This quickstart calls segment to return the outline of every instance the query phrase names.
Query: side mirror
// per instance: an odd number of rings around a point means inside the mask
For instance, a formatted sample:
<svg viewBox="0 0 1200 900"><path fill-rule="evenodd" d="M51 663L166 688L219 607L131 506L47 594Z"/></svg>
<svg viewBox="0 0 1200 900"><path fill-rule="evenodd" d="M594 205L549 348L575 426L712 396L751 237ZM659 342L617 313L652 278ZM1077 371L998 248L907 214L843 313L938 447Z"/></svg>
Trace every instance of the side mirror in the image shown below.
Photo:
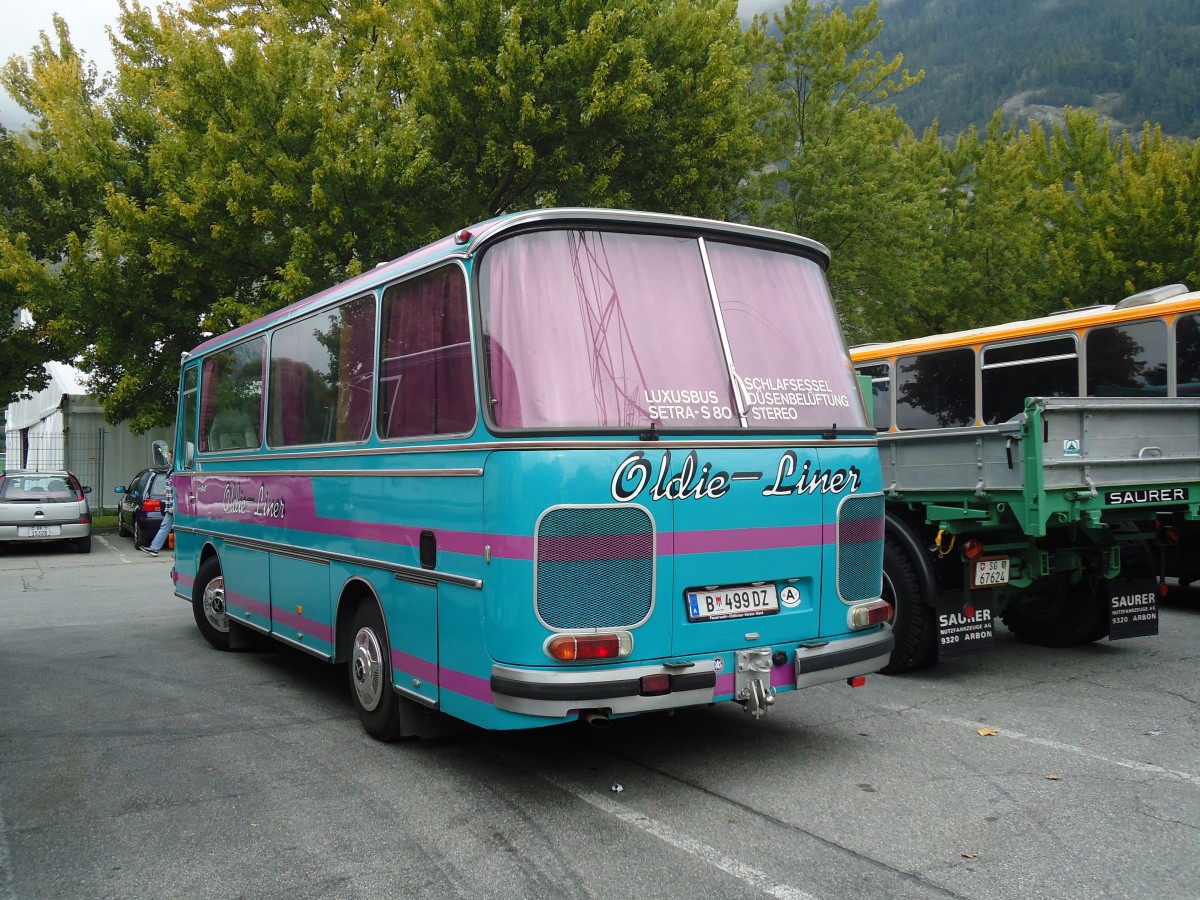
<svg viewBox="0 0 1200 900"><path fill-rule="evenodd" d="M125 486L118 486L114 488L114 493L119 494L123 494L127 492Z"/></svg>
<svg viewBox="0 0 1200 900"><path fill-rule="evenodd" d="M82 491L84 494L88 494L92 492L92 487L90 486L83 486Z"/></svg>
<svg viewBox="0 0 1200 900"><path fill-rule="evenodd" d="M152 442L152 451L155 466L164 466L168 465L168 446L166 441L157 440Z"/></svg>

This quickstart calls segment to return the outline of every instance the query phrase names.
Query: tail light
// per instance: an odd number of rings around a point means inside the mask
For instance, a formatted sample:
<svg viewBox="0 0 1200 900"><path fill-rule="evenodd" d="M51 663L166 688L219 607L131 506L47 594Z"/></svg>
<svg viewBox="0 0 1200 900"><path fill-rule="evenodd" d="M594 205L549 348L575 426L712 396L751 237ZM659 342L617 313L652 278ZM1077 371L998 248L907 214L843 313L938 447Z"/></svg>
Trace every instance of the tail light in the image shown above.
<svg viewBox="0 0 1200 900"><path fill-rule="evenodd" d="M561 634L554 635L546 643L545 648L548 655L553 659L563 662L618 659L628 655L632 650L632 635L628 632L613 632L615 633Z"/></svg>
<svg viewBox="0 0 1200 900"><path fill-rule="evenodd" d="M857 629L865 628L891 621L893 612L892 605L883 600L876 600L871 602L854 606L849 611L848 620L851 627Z"/></svg>
<svg viewBox="0 0 1200 900"><path fill-rule="evenodd" d="M970 538L964 542L962 549L963 555L969 560L975 560L983 554L985 548L982 542L975 538Z"/></svg>
<svg viewBox="0 0 1200 900"><path fill-rule="evenodd" d="M162 503L159 499L145 499L142 504L142 510L145 512L157 512L161 511Z"/></svg>

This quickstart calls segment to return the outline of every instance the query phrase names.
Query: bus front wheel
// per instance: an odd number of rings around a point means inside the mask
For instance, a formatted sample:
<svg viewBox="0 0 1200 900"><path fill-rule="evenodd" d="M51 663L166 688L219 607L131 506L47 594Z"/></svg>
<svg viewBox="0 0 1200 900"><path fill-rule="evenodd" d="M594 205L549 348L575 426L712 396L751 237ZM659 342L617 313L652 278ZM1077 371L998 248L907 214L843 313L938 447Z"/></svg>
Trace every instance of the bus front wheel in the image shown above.
<svg viewBox="0 0 1200 900"><path fill-rule="evenodd" d="M368 734L380 741L390 742L415 735L411 702L397 694L393 687L390 647L381 613L373 602L366 601L360 604L354 616L351 629L352 641L348 669L352 700L362 724Z"/></svg>
<svg viewBox="0 0 1200 900"><path fill-rule="evenodd" d="M215 557L211 557L201 565L194 585L192 602L195 621L202 635L209 644L219 650L226 651L230 650L230 625L226 611L224 582L219 560Z"/></svg>

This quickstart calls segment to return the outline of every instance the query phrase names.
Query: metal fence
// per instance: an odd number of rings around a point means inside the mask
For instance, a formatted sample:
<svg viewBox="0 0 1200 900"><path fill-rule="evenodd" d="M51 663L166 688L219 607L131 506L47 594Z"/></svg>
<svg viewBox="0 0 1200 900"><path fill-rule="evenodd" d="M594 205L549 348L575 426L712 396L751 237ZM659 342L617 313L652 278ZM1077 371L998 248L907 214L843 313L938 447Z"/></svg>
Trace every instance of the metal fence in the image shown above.
<svg viewBox="0 0 1200 900"><path fill-rule="evenodd" d="M20 433L15 441L11 433L6 443L4 464L6 468L66 469L74 473L83 485L93 487L88 499L94 512L102 512L106 506L115 509L115 496L104 482L106 429L98 429L94 432L76 431L38 434Z"/></svg>

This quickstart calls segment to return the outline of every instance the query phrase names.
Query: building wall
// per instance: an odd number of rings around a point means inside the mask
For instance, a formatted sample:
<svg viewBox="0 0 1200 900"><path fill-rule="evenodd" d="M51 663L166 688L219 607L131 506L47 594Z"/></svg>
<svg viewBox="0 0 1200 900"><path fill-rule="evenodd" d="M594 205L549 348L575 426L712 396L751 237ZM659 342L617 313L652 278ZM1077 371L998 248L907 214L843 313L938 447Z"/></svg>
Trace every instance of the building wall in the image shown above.
<svg viewBox="0 0 1200 900"><path fill-rule="evenodd" d="M88 498L94 513L116 510L115 486L127 484L140 469L154 464L152 445L155 440L173 441L174 428L157 428L136 436L125 423L114 425L105 421L100 405L69 377L55 371L48 387L33 397L9 405L5 412L5 453L3 461L4 470L21 468L25 463L34 468L66 468L74 472L83 484L92 488Z"/></svg>

